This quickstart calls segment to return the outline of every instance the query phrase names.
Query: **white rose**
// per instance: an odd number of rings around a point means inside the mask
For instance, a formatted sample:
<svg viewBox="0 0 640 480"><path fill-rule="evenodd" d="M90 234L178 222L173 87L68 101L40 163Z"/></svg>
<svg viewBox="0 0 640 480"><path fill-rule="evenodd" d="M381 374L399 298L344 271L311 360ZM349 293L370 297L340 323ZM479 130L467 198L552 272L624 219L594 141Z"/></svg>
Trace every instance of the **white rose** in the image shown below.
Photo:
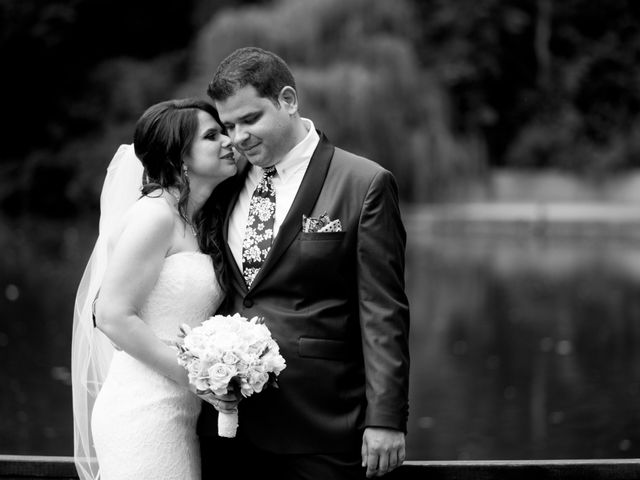
<svg viewBox="0 0 640 480"><path fill-rule="evenodd" d="M226 389L232 377L236 375L237 371L234 365L227 365L223 363L216 363L208 369L209 380L213 388L219 390L224 388L226 394Z"/></svg>

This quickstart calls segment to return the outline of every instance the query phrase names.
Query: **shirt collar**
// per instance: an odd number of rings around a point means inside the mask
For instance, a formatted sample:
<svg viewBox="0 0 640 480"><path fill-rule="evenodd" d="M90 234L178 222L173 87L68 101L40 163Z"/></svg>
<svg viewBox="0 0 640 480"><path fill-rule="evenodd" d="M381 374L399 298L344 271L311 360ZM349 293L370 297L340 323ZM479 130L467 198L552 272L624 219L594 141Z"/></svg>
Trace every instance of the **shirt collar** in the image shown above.
<svg viewBox="0 0 640 480"><path fill-rule="evenodd" d="M301 118L304 125L307 130L306 136L293 148L284 156L282 160L275 165L278 174L283 183L286 183L291 176L300 168L305 167L309 162L319 142L319 136L312 121L305 118Z"/></svg>

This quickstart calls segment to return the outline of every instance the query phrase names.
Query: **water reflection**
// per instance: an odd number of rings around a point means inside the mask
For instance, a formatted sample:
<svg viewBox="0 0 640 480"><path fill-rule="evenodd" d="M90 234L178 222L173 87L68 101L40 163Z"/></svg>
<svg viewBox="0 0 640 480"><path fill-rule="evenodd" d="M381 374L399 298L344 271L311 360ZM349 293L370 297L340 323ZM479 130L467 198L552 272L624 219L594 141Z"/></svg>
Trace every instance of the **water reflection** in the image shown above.
<svg viewBox="0 0 640 480"><path fill-rule="evenodd" d="M637 320L640 307L636 286L640 269L635 268L639 253L632 244L616 241L552 240L533 237L502 238L482 237L422 237L412 232L408 253L408 284L412 310L412 361L411 422L408 453L411 458L447 459L588 458L637 457L640 452L639 392L640 388L639 354L640 328Z"/></svg>
<svg viewBox="0 0 640 480"><path fill-rule="evenodd" d="M72 314L74 295L95 231L92 222L64 222L43 220L14 222L0 219L0 309L2 320L0 324L0 383L3 393L0 399L0 454L67 455L72 453L71 396L69 375Z"/></svg>
<svg viewBox="0 0 640 480"><path fill-rule="evenodd" d="M427 236L419 223L408 224L407 281L412 313L412 375L408 457L414 459L618 458L640 456L640 352L640 297L636 292L640 274L640 250L631 241L553 240L543 237ZM0 384L4 386L0 404L0 453L68 455L72 453L71 396L69 383L70 341L74 293L95 236L94 222L39 222L1 223L0 238L3 254L0 258Z"/></svg>

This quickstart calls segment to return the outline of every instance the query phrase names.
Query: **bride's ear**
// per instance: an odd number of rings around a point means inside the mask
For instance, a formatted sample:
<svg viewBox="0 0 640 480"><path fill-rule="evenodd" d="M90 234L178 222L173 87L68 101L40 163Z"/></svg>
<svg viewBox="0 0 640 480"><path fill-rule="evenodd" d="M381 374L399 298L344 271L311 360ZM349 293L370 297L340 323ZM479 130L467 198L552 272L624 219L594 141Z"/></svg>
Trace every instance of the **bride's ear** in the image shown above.
<svg viewBox="0 0 640 480"><path fill-rule="evenodd" d="M289 115L295 115L298 111L298 105L297 92L293 87L289 86L284 86L281 90L278 97L279 104L286 110Z"/></svg>

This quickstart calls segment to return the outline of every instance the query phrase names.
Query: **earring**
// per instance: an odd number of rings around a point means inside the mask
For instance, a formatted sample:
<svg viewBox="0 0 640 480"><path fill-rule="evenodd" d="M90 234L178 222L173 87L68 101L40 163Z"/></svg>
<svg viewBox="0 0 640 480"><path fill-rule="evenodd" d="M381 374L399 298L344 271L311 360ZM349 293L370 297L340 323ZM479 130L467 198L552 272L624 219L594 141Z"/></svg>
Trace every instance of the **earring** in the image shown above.
<svg viewBox="0 0 640 480"><path fill-rule="evenodd" d="M183 173L184 177L188 180L189 179L188 170L188 166L185 164L182 165Z"/></svg>

